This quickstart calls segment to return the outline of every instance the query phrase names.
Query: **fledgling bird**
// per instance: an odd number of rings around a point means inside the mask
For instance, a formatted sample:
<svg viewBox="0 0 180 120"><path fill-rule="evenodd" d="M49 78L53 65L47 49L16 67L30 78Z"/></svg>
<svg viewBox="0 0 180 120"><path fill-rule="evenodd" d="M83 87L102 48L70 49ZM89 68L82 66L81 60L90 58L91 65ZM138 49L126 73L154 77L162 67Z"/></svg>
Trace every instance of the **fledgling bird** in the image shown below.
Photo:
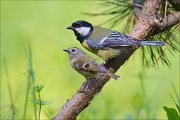
<svg viewBox="0 0 180 120"><path fill-rule="evenodd" d="M73 68L82 75L86 78L95 78L97 74L101 73L104 74L108 75L108 76L113 78L114 79L116 80L120 77L117 75L115 75L107 70L105 67L99 64L91 57L81 50L81 49L74 47L70 48L69 48L65 50L64 51L68 53L70 62L72 67Z"/></svg>
<svg viewBox="0 0 180 120"><path fill-rule="evenodd" d="M154 45L163 46L165 42L161 41L147 41L149 40L144 41L136 39L122 33L104 28L96 26L94 26L90 23L82 20L80 20L73 23L72 26L67 27L67 29L69 29L73 30L75 35L77 38L77 39L82 45L84 47L91 52L95 54L104 60L108 60L113 58L119 55L122 51L126 51L128 46L135 46L150 45Z"/></svg>

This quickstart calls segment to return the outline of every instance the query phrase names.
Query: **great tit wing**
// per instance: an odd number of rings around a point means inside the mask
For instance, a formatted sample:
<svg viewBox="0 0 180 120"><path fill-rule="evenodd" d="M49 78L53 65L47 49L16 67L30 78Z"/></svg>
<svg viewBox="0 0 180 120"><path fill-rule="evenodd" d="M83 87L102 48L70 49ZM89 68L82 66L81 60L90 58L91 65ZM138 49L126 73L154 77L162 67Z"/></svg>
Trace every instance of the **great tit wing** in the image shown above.
<svg viewBox="0 0 180 120"><path fill-rule="evenodd" d="M93 40L86 40L86 43L92 48L97 49L101 49L106 50L110 48L111 47L106 47L102 45L98 44L101 42L99 41L95 40L97 41Z"/></svg>
<svg viewBox="0 0 180 120"><path fill-rule="evenodd" d="M87 40L87 44L92 47L98 49L110 48L114 47L127 46L139 45L139 44L138 40L122 33L116 31L112 31L109 35L101 40L97 40L95 41L91 40Z"/></svg>
<svg viewBox="0 0 180 120"><path fill-rule="evenodd" d="M124 46L128 46L139 45L140 42L136 39L122 33L116 31L112 31L105 40L100 42L99 45L106 47L115 47Z"/></svg>

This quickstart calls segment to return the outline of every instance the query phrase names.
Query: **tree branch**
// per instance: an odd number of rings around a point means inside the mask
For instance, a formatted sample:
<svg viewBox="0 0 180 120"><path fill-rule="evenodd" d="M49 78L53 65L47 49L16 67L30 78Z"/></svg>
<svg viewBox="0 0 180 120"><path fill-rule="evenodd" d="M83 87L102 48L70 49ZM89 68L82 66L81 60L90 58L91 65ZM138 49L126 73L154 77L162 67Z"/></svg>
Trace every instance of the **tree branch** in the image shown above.
<svg viewBox="0 0 180 120"><path fill-rule="evenodd" d="M164 18L161 24L163 25L159 26L160 28L160 29L164 30L165 29L173 26L179 22L180 22L180 12L176 12L172 14L171 14Z"/></svg>
<svg viewBox="0 0 180 120"><path fill-rule="evenodd" d="M169 15L164 18L165 19L160 20L156 20L157 22L156 23L157 25L156 26L157 28L153 31L151 35L154 35L164 31L168 30L168 28L170 28L175 25L179 23L180 23L180 12L176 12L174 13Z"/></svg>
<svg viewBox="0 0 180 120"><path fill-rule="evenodd" d="M76 118L80 112L84 110L90 103L94 96L98 94L106 83L108 82L110 78L107 76L106 76L99 74L97 78L91 79L86 80L81 86L77 92L73 95L73 97L64 104L59 112L53 119L56 120L63 120L76 119ZM157 12L160 5L160 1L162 0L148 0L144 5L140 16L139 19L132 30L129 34L131 36L135 38L142 39L149 35L153 32L155 24L155 20L153 16L156 15ZM119 68L119 67L125 63L125 61L129 59L129 58L138 47L128 47L126 51L121 53L118 57L111 60L107 62L104 66L108 69L113 72L116 72Z"/></svg>

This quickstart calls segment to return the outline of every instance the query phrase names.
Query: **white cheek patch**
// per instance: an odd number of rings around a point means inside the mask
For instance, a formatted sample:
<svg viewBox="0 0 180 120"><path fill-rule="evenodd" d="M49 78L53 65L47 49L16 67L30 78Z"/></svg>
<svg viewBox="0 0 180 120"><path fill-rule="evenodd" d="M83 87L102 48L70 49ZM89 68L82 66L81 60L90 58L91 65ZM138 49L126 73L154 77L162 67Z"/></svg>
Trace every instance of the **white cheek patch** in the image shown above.
<svg viewBox="0 0 180 120"><path fill-rule="evenodd" d="M87 36L85 35L89 34L90 28L88 27L78 27L80 28L75 28L76 31L80 34L84 36Z"/></svg>

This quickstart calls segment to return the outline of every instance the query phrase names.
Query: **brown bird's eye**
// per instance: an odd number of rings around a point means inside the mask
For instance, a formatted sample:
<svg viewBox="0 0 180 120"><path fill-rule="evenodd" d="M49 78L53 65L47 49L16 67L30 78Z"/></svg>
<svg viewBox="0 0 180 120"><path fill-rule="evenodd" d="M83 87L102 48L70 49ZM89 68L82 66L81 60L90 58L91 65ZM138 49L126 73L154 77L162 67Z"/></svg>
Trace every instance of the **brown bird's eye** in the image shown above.
<svg viewBox="0 0 180 120"><path fill-rule="evenodd" d="M72 52L75 52L75 49L72 49Z"/></svg>

